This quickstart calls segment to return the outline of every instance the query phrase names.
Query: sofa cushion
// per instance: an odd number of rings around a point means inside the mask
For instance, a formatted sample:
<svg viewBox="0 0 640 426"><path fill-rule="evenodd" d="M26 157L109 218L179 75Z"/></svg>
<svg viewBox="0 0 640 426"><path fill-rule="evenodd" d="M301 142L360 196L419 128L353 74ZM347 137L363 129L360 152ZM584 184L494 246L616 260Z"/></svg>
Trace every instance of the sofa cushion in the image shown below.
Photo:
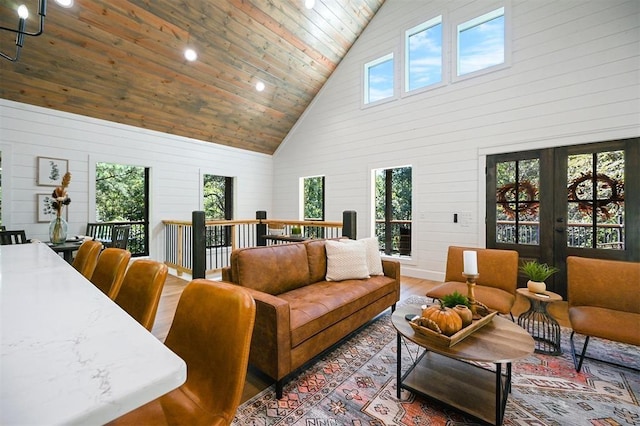
<svg viewBox="0 0 640 426"><path fill-rule="evenodd" d="M506 315L510 314L511 309L515 301L516 296L498 288L476 285L474 291L475 299L484 304L489 308L497 311L502 314ZM427 296L436 299L440 299L444 296L452 293L456 291L466 296L468 295L468 287L466 283L453 281L440 284L427 292Z"/></svg>
<svg viewBox="0 0 640 426"><path fill-rule="evenodd" d="M249 248L233 251L231 257L231 262L233 266L237 284L270 294L275 295L309 284L309 266L305 244L283 244L266 247Z"/></svg>
<svg viewBox="0 0 640 426"><path fill-rule="evenodd" d="M347 243L329 240L325 242L325 247L327 258L327 264L326 281L339 281L351 279L362 279L369 278L365 243L362 241L355 241Z"/></svg>
<svg viewBox="0 0 640 426"><path fill-rule="evenodd" d="M327 260L324 240L311 240L304 243L306 247L309 267L309 282L314 283L320 281L324 281L327 269Z"/></svg>
<svg viewBox="0 0 640 426"><path fill-rule="evenodd" d="M291 344L294 347L327 328L390 293L394 291L396 287L394 279L384 276L377 276L364 280L347 280L340 282L321 281L308 286L302 287L279 295L280 298L289 302L290 310Z"/></svg>
<svg viewBox="0 0 640 426"><path fill-rule="evenodd" d="M592 306L579 306L577 307L569 307L569 317L572 329L578 333L586 335L615 341L640 346L640 314L605 308Z"/></svg>

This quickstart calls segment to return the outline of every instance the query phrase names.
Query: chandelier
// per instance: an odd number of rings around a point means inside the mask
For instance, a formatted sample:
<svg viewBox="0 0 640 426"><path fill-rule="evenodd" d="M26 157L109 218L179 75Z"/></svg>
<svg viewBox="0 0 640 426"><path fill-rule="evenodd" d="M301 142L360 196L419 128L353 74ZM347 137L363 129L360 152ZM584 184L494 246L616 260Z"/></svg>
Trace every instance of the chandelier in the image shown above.
<svg viewBox="0 0 640 426"><path fill-rule="evenodd" d="M26 31L26 21L29 15L28 8L24 5L20 5L17 10L19 19L18 20L18 29L0 26L1 31L2 30L16 33L16 52L14 57L10 56L0 51L0 56L12 62L18 61L20 55L20 51L23 46L25 36L38 36L43 33L44 19L46 14L47 0L39 0L38 13L40 19L38 31L34 32L30 32Z"/></svg>

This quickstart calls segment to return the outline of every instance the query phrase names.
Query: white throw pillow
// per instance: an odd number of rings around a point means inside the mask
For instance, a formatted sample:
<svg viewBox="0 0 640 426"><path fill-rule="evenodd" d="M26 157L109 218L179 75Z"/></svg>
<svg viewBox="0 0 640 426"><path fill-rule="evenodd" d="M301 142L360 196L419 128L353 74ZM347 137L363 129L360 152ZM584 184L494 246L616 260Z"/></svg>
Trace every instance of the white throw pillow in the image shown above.
<svg viewBox="0 0 640 426"><path fill-rule="evenodd" d="M344 244L363 243L365 244L365 254L369 276L384 275L378 242L377 238L371 237L357 240L345 239L338 240Z"/></svg>
<svg viewBox="0 0 640 426"><path fill-rule="evenodd" d="M378 241L376 237L372 237L359 240L364 242L366 247L366 256L368 268L369 275L373 276L378 275L384 275L380 253Z"/></svg>
<svg viewBox="0 0 640 426"><path fill-rule="evenodd" d="M327 258L327 266L326 281L339 281L351 279L364 279L369 278L365 243L357 241L347 244L342 243L338 241L329 241L325 242Z"/></svg>

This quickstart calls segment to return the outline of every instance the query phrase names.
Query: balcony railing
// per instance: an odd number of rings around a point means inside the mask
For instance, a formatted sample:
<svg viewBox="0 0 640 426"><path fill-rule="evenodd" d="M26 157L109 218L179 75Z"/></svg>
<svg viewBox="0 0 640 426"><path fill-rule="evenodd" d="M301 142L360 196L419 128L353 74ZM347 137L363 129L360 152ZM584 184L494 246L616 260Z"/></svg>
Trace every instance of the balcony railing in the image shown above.
<svg viewBox="0 0 640 426"><path fill-rule="evenodd" d="M252 219L248 220L205 220L205 275L214 274L230 264L230 255L233 250L238 248L253 247L266 244L278 244L282 242L271 241L265 242L263 237L268 234L268 228L272 226L282 230L282 234L287 235L291 234L291 227L298 226L302 228L302 235L311 238L337 238L342 236L343 222L280 220L261 220ZM185 273L191 274L193 269L193 225L191 221L163 221L165 229L165 263L176 270L178 275Z"/></svg>
<svg viewBox="0 0 640 426"><path fill-rule="evenodd" d="M412 220L394 220L387 222L383 220L376 220L375 225L375 234L378 239L379 246L386 255L390 255L411 256L411 236ZM389 234L385 233L388 222L391 231Z"/></svg>
<svg viewBox="0 0 640 426"><path fill-rule="evenodd" d="M518 222L518 239L515 238L516 229L516 225L514 221L497 221L496 237L496 241L500 243L514 243L529 245L538 245L540 242L540 229L539 222L527 221ZM624 250L624 224L598 224L596 230L596 248L603 249L615 249ZM593 225L588 223L570 223L566 226L567 238L567 245L570 247L583 248L594 248L593 242L594 238L593 229Z"/></svg>
<svg viewBox="0 0 640 426"><path fill-rule="evenodd" d="M100 225L104 232L105 233L98 236L89 232L90 236L104 238L102 239L111 240L113 227L121 225L129 225L130 227L129 236L127 242L127 250L129 250L134 257L145 256L149 256L147 225L145 221L119 221L115 222L95 222L88 225Z"/></svg>

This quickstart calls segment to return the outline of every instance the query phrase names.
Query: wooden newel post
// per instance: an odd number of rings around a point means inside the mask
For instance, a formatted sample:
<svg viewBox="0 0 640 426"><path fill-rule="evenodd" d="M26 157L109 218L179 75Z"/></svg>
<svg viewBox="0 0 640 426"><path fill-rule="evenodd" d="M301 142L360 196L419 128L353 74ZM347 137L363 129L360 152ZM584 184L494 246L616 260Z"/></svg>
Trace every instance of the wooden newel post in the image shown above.
<svg viewBox="0 0 640 426"><path fill-rule="evenodd" d="M192 211L192 234L193 232L192 245L193 260L192 269L192 279L201 278L206 278L206 238L205 215L205 211Z"/></svg>
<svg viewBox="0 0 640 426"><path fill-rule="evenodd" d="M268 233L268 227L266 223L263 223L263 220L267 219L267 211L256 211L256 219L260 221L256 226L256 231L257 235L256 242L257 246L267 246L265 237Z"/></svg>
<svg viewBox="0 0 640 426"><path fill-rule="evenodd" d="M342 236L347 237L354 240L357 239L357 211L343 211L343 223Z"/></svg>

